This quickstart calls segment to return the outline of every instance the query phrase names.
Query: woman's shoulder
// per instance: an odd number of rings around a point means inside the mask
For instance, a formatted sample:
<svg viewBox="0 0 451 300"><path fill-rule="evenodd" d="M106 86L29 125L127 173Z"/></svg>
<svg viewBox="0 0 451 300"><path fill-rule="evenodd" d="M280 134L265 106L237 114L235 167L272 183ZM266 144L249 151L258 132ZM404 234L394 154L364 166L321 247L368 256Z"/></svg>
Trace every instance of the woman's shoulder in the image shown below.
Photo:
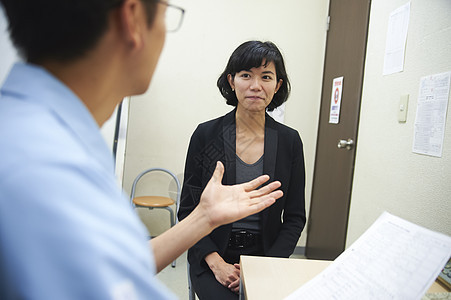
<svg viewBox="0 0 451 300"><path fill-rule="evenodd" d="M272 118L271 116L267 115L267 121L269 124L269 126L274 128L284 135L286 135L292 137L298 137L300 136L298 131L295 129L277 121Z"/></svg>
<svg viewBox="0 0 451 300"><path fill-rule="evenodd" d="M231 112L216 118L208 120L203 122L198 125L196 131L204 131L221 130L226 122L231 123L233 123L234 118L233 118L232 114L234 114L234 111L231 111Z"/></svg>
<svg viewBox="0 0 451 300"><path fill-rule="evenodd" d="M219 117L205 121L201 122L198 126L198 127L207 128L214 126L219 123L223 120L224 116L221 116Z"/></svg>

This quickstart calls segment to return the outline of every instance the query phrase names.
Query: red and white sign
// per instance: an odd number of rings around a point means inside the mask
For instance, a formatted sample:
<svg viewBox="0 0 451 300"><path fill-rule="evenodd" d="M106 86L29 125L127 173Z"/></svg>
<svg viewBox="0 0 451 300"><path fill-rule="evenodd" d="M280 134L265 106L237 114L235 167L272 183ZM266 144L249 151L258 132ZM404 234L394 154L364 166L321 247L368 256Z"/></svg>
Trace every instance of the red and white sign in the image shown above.
<svg viewBox="0 0 451 300"><path fill-rule="evenodd" d="M331 97L331 101L330 112L329 123L336 124L340 123L339 122L340 110L342 94L343 82L343 78L345 77L338 77L333 80L332 90Z"/></svg>

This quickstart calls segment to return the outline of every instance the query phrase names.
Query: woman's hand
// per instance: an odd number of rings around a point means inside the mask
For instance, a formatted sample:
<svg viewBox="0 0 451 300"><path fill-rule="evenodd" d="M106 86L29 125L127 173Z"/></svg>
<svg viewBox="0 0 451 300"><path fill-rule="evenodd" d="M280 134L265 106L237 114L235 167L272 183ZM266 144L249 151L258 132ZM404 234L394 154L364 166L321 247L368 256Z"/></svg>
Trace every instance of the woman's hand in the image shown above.
<svg viewBox="0 0 451 300"><path fill-rule="evenodd" d="M228 288L235 293L239 293L240 269L240 264L235 264L233 265L226 262L223 259L217 252L209 253L205 258L205 260L212 271L214 275L216 280L222 285Z"/></svg>
<svg viewBox="0 0 451 300"><path fill-rule="evenodd" d="M238 279L231 283L228 287L231 291L237 294L239 294L240 284L240 280L238 277ZM240 270L240 264L234 264L235 268L238 268L236 269Z"/></svg>
<svg viewBox="0 0 451 300"><path fill-rule="evenodd" d="M209 224L213 229L221 225L230 223L256 213L273 204L277 198L282 197L283 193L281 190L274 191L282 185L277 180L257 190L254 190L270 179L268 175L263 175L253 180L246 183L228 186L222 185L222 180L224 172L224 167L222 163L218 161L217 165L212 177L208 183L201 196L200 202L196 209L202 210L209 219Z"/></svg>

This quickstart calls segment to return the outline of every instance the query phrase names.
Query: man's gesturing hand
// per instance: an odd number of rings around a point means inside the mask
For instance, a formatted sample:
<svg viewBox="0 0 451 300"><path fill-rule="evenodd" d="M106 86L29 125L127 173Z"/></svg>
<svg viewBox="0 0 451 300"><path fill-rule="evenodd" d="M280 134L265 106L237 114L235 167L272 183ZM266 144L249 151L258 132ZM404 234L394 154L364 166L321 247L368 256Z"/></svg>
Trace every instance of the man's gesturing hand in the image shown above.
<svg viewBox="0 0 451 300"><path fill-rule="evenodd" d="M210 227L215 228L221 225L230 223L256 213L273 204L277 198L282 197L283 193L281 190L274 191L282 185L277 181L271 183L256 190L260 186L270 179L268 175L263 175L251 181L241 184L226 186L221 183L224 172L224 167L222 163L218 161L213 175L202 194L198 208L202 210L208 216Z"/></svg>

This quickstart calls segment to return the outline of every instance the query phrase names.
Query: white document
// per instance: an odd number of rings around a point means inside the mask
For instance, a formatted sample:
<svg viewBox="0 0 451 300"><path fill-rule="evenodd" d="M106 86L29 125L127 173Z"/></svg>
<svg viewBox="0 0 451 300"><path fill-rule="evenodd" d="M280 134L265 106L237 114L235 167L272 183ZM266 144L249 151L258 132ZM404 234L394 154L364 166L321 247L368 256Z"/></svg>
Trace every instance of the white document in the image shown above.
<svg viewBox="0 0 451 300"><path fill-rule="evenodd" d="M383 75L393 74L394 73L403 71L405 51L407 36L410 14L410 2L397 9L390 14L387 32L386 45L385 51Z"/></svg>
<svg viewBox="0 0 451 300"><path fill-rule="evenodd" d="M304 299L333 299L337 300L360 299L421 299L435 280L448 260L451 254L451 237L426 229L385 212L384 212L368 230L327 268L321 273L286 298L286 300Z"/></svg>
<svg viewBox="0 0 451 300"><path fill-rule="evenodd" d="M416 117L414 127L414 138L412 151L416 153L440 157L442 156L443 145L445 130L447 109L449 96L451 72L432 75L421 78L418 99Z"/></svg>
<svg viewBox="0 0 451 300"><path fill-rule="evenodd" d="M332 90L331 97L330 114L329 119L329 123L336 124L338 124L340 115L341 103L343 84L343 78L345 77L338 77L333 80Z"/></svg>

